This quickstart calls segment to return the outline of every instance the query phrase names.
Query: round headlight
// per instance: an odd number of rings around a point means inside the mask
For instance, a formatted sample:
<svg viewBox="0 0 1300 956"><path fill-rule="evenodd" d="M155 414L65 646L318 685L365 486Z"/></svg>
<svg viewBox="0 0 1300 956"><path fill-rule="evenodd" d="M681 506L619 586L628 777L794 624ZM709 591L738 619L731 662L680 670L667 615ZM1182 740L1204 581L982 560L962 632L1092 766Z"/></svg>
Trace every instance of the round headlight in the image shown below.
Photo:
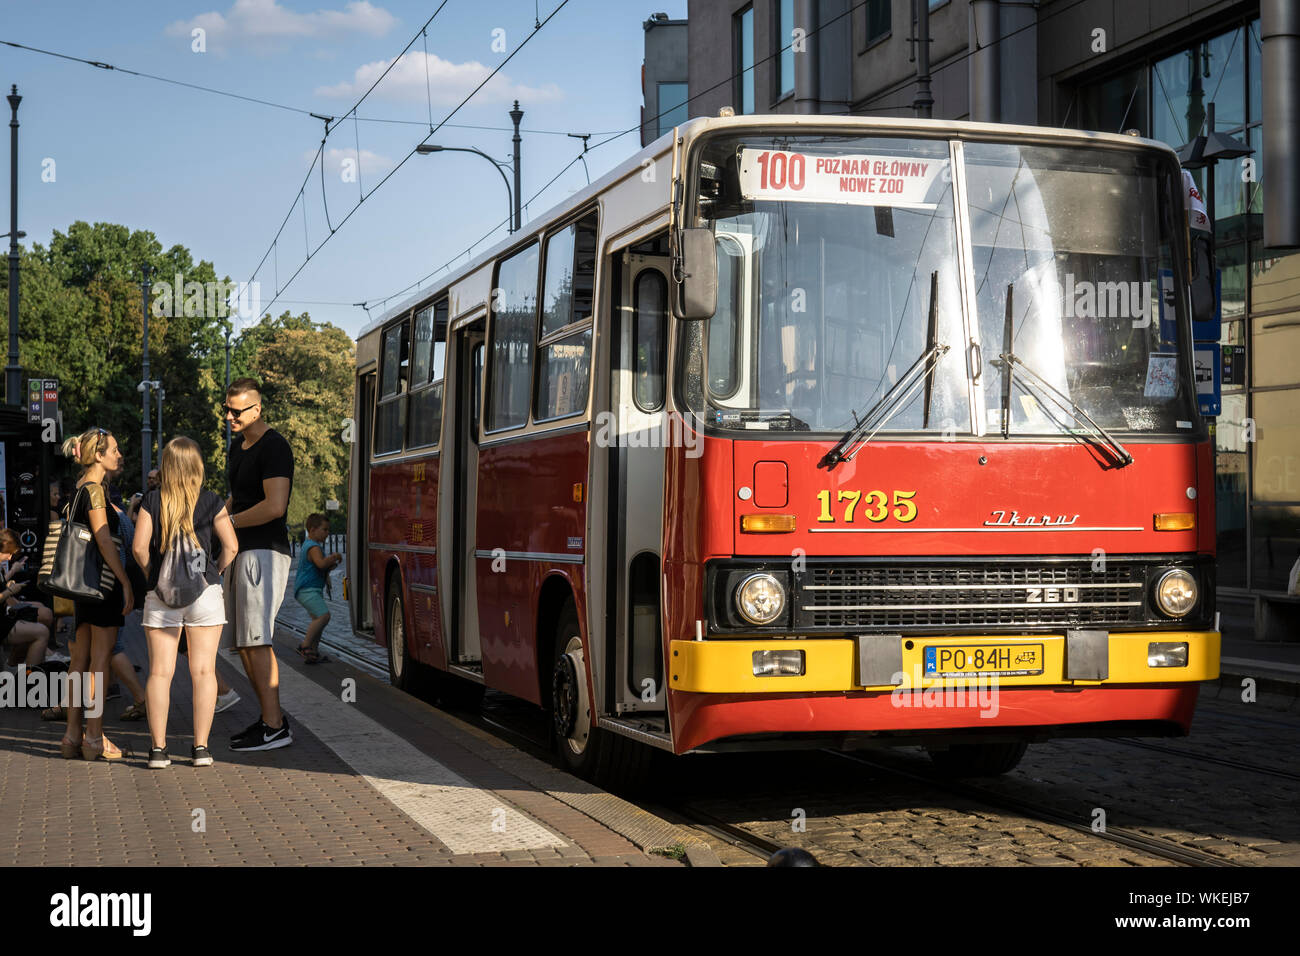
<svg viewBox="0 0 1300 956"><path fill-rule="evenodd" d="M758 573L745 578L736 590L735 600L738 611L749 622L758 625L770 624L782 614L786 601L785 589L779 580L770 574Z"/></svg>
<svg viewBox="0 0 1300 956"><path fill-rule="evenodd" d="M1198 593L1196 581L1193 575L1183 569L1174 569L1166 572L1160 577L1155 589L1158 606L1163 613L1171 617L1182 617L1190 613L1197 603Z"/></svg>

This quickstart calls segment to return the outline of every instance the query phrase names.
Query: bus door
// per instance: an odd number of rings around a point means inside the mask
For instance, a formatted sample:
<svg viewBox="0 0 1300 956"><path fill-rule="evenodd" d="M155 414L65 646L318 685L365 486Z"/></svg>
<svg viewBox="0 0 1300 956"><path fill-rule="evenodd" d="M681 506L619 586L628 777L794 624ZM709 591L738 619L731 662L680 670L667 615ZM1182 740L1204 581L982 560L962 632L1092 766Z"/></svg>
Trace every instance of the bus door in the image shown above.
<svg viewBox="0 0 1300 956"><path fill-rule="evenodd" d="M670 259L666 256L624 251L621 255L619 307L614 310L610 392L611 411L617 426L609 432L618 440L609 442L610 563L609 602L615 648L615 678L611 682L616 713L663 712L665 704L660 602L666 423L665 405Z"/></svg>
<svg viewBox="0 0 1300 956"><path fill-rule="evenodd" d="M374 624L370 596L369 553L370 529L369 466L376 385L376 375L373 371L360 376L357 387L357 402L354 423L352 472L356 485L350 505L349 528L347 547L349 562L349 597L354 616L353 627L362 630L373 630Z"/></svg>
<svg viewBox="0 0 1300 956"><path fill-rule="evenodd" d="M451 549L452 592L454 596L448 652L448 664L481 662L475 555L480 416L484 359L484 319L479 319L452 332L451 348L454 358L455 404L455 427L451 461L447 462L454 470L452 507L450 513L452 530Z"/></svg>

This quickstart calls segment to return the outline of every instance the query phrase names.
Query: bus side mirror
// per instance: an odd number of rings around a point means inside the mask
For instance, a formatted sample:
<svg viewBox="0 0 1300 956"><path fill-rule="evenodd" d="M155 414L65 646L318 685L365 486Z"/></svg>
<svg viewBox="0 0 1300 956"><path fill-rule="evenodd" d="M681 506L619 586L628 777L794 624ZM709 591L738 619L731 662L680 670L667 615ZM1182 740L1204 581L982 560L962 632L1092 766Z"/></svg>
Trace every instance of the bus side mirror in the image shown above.
<svg viewBox="0 0 1300 956"><path fill-rule="evenodd" d="M1191 305L1193 322L1205 322L1214 320L1216 312L1216 271L1212 244L1209 233L1193 230L1191 241Z"/></svg>
<svg viewBox="0 0 1300 956"><path fill-rule="evenodd" d="M681 267L681 277L676 312L678 318L686 320L702 320L712 318L717 309L717 265L715 240L711 228L687 228L681 230L679 247Z"/></svg>

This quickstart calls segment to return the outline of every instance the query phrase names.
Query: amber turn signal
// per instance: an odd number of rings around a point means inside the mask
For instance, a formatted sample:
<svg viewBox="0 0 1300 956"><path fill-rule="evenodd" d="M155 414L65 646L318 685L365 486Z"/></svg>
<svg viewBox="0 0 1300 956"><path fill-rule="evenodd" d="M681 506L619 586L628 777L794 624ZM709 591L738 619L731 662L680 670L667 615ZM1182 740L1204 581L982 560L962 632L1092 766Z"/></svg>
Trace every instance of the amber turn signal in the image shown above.
<svg viewBox="0 0 1300 956"><path fill-rule="evenodd" d="M795 531L795 516L783 514L749 514L741 516L741 531L752 533L789 533Z"/></svg>
<svg viewBox="0 0 1300 956"><path fill-rule="evenodd" d="M1154 526L1156 531L1178 531L1193 530L1195 526L1195 516L1191 513L1160 513L1154 515Z"/></svg>

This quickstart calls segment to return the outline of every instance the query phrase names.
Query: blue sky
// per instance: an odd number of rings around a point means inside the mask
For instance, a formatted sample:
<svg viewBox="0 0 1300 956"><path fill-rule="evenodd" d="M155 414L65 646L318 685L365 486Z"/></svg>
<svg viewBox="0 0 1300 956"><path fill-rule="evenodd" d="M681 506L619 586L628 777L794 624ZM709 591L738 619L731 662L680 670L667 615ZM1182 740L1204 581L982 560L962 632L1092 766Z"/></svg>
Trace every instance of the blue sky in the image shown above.
<svg viewBox="0 0 1300 956"><path fill-rule="evenodd" d="M0 83L20 86L20 229L41 244L76 220L117 222L156 233L165 248L180 243L236 281L249 279L296 199L325 126L306 115L220 96L0 45ZM441 0L113 0L48 0L39 4L2 0L1 39L335 116L345 113L437 7ZM622 131L639 123L643 21L657 10L684 19L687 0L571 0L449 123L503 127L499 130L444 128L430 142L479 148L501 160L510 158L509 103L517 97L523 110L523 197L528 199L581 150L580 141L553 134ZM367 316L351 303L369 299L377 318L384 298L442 265L506 217L508 199L500 178L479 156L451 153L413 157L370 197L283 291L272 312L305 310L356 335ZM342 122L326 143L325 190L334 226L358 202L358 183L344 181L344 160L354 161L360 137L360 185L368 192L428 131L430 89L434 124L532 32L536 10L543 21L561 0L449 0L427 30L427 59L420 39L358 109L360 117L409 120L425 125ZM306 186L306 238L301 207L295 207L274 254L257 274L264 308L286 280L327 234L318 171ZM587 155L593 179L640 148L635 131ZM587 183L579 162L531 205L536 215ZM8 142L0 152L7 197ZM194 29L202 29L204 52L195 51Z"/></svg>

